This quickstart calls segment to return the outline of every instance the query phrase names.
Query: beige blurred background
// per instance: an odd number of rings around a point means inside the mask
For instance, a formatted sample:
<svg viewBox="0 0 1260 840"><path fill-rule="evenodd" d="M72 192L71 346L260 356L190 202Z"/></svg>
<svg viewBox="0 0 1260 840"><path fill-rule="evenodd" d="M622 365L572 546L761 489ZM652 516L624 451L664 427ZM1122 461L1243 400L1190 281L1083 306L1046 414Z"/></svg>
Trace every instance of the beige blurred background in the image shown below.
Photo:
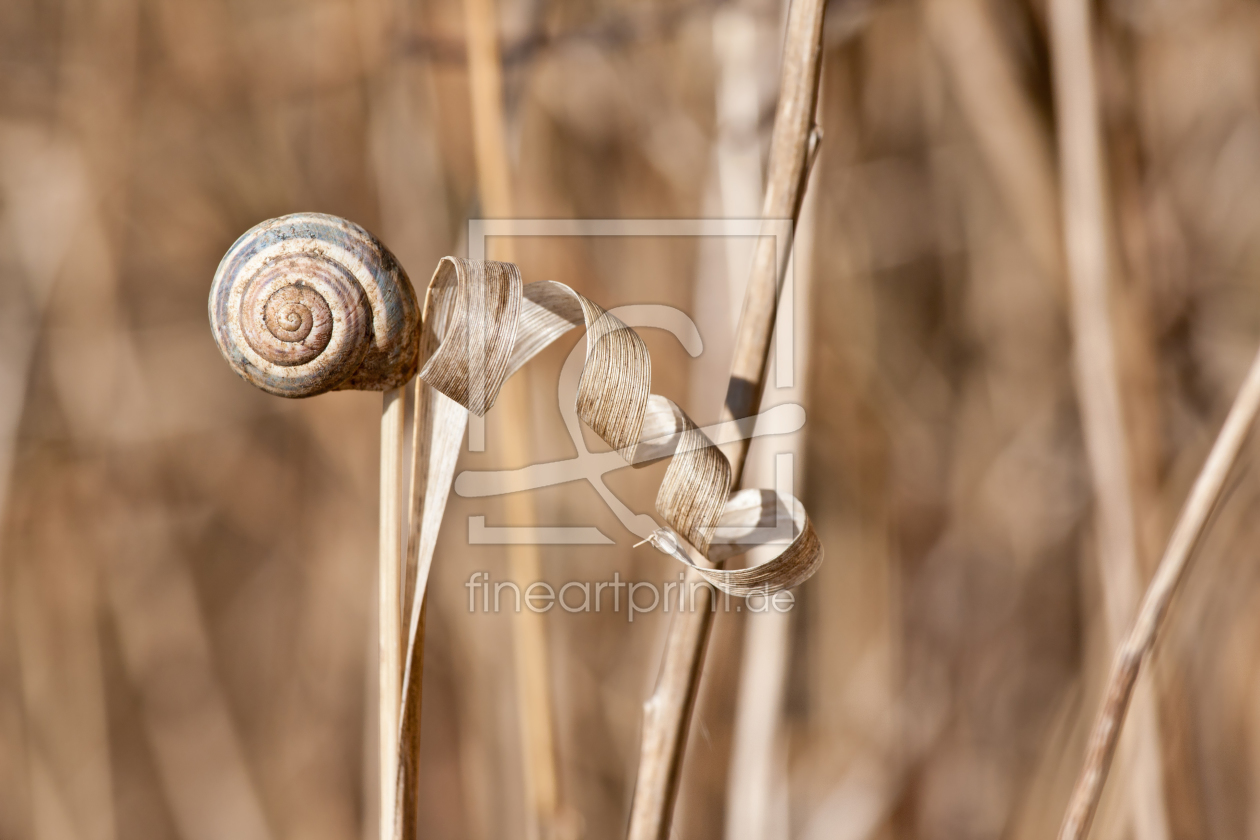
<svg viewBox="0 0 1260 840"><path fill-rule="evenodd" d="M380 235L421 289L440 256L466 248L466 219L478 216L459 0L3 0L0 20L0 840L356 840L374 835L375 579L379 394L337 393L290 403L251 389L220 360L207 326L206 296L217 261L238 235L262 219L303 209L344 215ZM821 114L824 148L813 172L796 251L798 382L777 400L803 400L809 420L796 446L796 484L827 546L827 562L781 621L719 614L692 732L674 836L687 839L1044 838L1056 832L1108 663L1091 490L1072 371L1046 6L1042 0L833 0L828 11ZM1101 0L1095 12L1116 333L1143 575L1148 575L1260 338L1260 8L1240 0ZM498 0L517 207L522 218L755 217L775 98L784 8L778 0ZM1260 838L1260 587L1257 450L1251 446L1154 659L1157 831L1126 806L1127 767L1114 774L1094 837ZM422 752L423 838L529 839L510 615L469 614L464 584L474 570L509 577L501 549L467 544L467 516L510 525L499 502L454 498L438 552L429 612ZM637 762L640 709L654 682L668 615L546 614L560 807L554 837L623 837ZM715 239L519 239L525 280L562 280L603 305L666 303L692 315L706 344L696 359L662 331L649 330L654 386L703 423L717 419L748 244ZM568 484L532 494L539 524L599 526L617 545L544 549L547 580L673 580L673 562L635 542L587 484ZM571 335L511 384L528 402L538 459L571 458L554 391ZM609 485L636 512L649 512L663 466L609 475ZM491 448L462 468L505 466Z"/></svg>

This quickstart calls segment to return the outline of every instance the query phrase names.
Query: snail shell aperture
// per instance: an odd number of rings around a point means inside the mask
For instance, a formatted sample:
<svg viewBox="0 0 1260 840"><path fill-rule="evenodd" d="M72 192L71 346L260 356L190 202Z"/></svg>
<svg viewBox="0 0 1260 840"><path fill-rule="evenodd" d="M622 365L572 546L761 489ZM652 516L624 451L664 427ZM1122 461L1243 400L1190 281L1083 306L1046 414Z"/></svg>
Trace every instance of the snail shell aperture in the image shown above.
<svg viewBox="0 0 1260 840"><path fill-rule="evenodd" d="M385 390L405 384L417 371L420 313L413 287L395 258L373 235L349 221L325 214L299 213L262 222L241 236L224 257L215 274L208 303L211 326L221 352L237 373L259 388L282 397L305 397L331 390Z"/></svg>

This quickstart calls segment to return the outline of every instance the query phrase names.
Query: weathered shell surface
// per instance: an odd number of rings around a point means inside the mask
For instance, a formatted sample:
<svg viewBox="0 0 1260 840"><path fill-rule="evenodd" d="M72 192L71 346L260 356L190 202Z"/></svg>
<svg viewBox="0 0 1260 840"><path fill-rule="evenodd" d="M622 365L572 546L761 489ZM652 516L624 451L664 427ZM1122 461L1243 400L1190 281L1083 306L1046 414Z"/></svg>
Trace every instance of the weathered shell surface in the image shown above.
<svg viewBox="0 0 1260 840"><path fill-rule="evenodd" d="M306 397L332 390L385 390L403 385L417 372L420 313L413 286L392 254L368 231L339 217L313 213L299 213L262 222L241 236L223 258L215 274L209 298L209 313L214 337L224 357L240 376L267 392L283 397Z"/></svg>

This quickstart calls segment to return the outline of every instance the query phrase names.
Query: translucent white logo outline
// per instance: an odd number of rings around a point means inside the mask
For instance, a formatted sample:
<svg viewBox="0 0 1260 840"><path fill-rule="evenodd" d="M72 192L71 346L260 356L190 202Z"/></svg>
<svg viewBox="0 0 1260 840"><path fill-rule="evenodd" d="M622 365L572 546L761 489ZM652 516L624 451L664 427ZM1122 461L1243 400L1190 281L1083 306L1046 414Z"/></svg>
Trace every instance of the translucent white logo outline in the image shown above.
<svg viewBox="0 0 1260 840"><path fill-rule="evenodd" d="M453 490L462 497L483 497L528 490L586 479L627 530L644 539L660 528L649 514L635 514L604 484L603 474L629 466L616 451L592 452L587 448L576 413L575 394L585 352L583 342L578 342L564 364L558 386L559 409L578 454L573 458L499 471L463 471L457 476ZM469 219L469 259L485 260L488 236L612 236L655 237L701 236L774 237L777 257L791 246L792 221L772 219L651 219L620 220L534 219ZM615 543L595 526L485 526L485 515L469 515L469 544L611 544ZM704 433L718 445L738 439L796 432L804 425L804 409L798 404L781 404L750 418L703 427ZM660 328L674 335L693 358L702 351L702 341L694 321L683 311L663 304L636 304L609 310L629 326ZM781 305L775 327L775 388L792 387L794 375L791 260L785 260ZM776 491L790 495L794 486L792 455L780 452L775 458ZM471 413L468 418L468 451L485 451L485 419ZM790 535L790 523L780 523L761 530L782 540Z"/></svg>

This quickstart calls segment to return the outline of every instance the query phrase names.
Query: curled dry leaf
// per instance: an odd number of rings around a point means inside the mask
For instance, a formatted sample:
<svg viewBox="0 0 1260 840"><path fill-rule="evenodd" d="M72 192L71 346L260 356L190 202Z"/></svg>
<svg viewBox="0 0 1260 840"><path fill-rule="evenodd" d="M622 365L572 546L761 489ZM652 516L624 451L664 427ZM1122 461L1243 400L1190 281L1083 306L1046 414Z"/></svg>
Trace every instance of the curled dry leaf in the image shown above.
<svg viewBox="0 0 1260 840"><path fill-rule="evenodd" d="M667 525L651 535L653 546L696 569L710 584L735 595L767 594L803 583L820 567L824 552L802 504L792 495L754 488L731 495L732 469L725 455L673 401L650 392L651 360L644 341L622 321L565 285L553 282L524 283L515 264L444 257L427 288L422 321L410 283L394 258L372 235L351 222L319 214L297 214L261 223L238 239L219 265L210 295L210 320L222 354L242 377L273 394L298 398L336 389L384 390L399 387L419 369L408 563L405 593L410 609L398 731L394 836L409 836L416 772L414 743L419 724L423 608L426 582L469 411L483 416L493 405L504 382L543 349L575 327L585 327L587 353L576 396L577 416L634 467L671 458L657 496L656 509ZM784 545L774 557L748 568L728 570L718 567L728 559L770 542Z"/></svg>
<svg viewBox="0 0 1260 840"><path fill-rule="evenodd" d="M651 361L643 340L623 322L563 284L552 282L524 284L515 264L445 257L439 264L426 293L420 351L408 561L412 565L406 587L409 615L398 751L394 840L414 836L418 785L417 755L423 662L423 619L426 584L469 410L481 415L491 408L505 380L562 335L581 325L587 331L587 355L576 394L577 416L635 467L672 456L656 500L656 508L669 527L653 534L653 545L696 569L708 582L733 594L770 593L808 580L822 562L823 550L801 503L790 495L753 489L730 495L731 467L725 456L673 401L650 393ZM747 569L725 570L712 566L759 544L786 540L785 549L769 560Z"/></svg>
<svg viewBox="0 0 1260 840"><path fill-rule="evenodd" d="M668 398L650 393L651 361L644 341L619 319L563 284L545 281L524 285L515 264L473 261L449 257L442 260L430 284L425 305L422 380L468 410L480 415L489 410L505 380L553 341L581 324L587 331L587 355L577 392L577 413L581 420L635 467L672 456L656 499L657 510L670 529L652 541L659 549L696 568L712 585L737 596L772 592L802 583L816 571L823 558L822 548L801 503L789 494L753 489L731 495L731 467L725 456L682 410ZM787 542L776 556L751 568L728 570L712 567L751 548L771 542Z"/></svg>

